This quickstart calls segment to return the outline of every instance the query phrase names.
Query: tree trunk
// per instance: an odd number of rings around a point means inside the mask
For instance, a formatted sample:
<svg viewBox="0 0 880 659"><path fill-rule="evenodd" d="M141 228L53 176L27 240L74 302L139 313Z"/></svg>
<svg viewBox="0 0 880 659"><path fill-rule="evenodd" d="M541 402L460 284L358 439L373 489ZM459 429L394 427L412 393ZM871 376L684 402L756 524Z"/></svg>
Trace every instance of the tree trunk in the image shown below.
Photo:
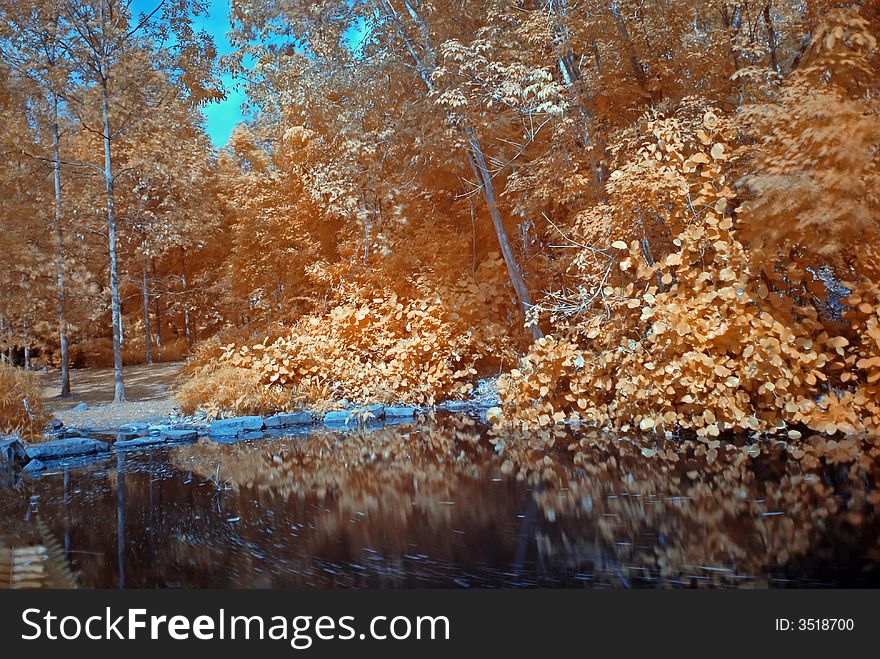
<svg viewBox="0 0 880 659"><path fill-rule="evenodd" d="M52 129L53 149L54 210L55 256L58 327L61 357L61 398L67 398L72 395L70 381L68 337L67 339L63 244L61 192L60 161L60 139L58 121L58 99L55 95Z"/></svg>
<svg viewBox="0 0 880 659"><path fill-rule="evenodd" d="M23 324L23 340L24 344L23 348L24 368L26 370L30 370L30 349L29 342L30 338L29 327L29 319L26 317Z"/></svg>
<svg viewBox="0 0 880 659"><path fill-rule="evenodd" d="M631 69L638 83L642 90L647 91L647 77L643 66L637 56L627 27L620 12L619 6L613 1L610 5L610 12L622 40L629 56Z"/></svg>
<svg viewBox="0 0 880 659"><path fill-rule="evenodd" d="M552 27L554 40L560 44L560 52L557 56L558 64L565 86L572 90L576 100L575 105L581 118L581 139L590 159L590 164L593 171L594 185L598 200L603 203L607 201L604 184L606 173L602 158L606 147L603 139L596 128L596 119L594 113L583 101L580 86L582 75L576 56L569 43L567 19L563 13L561 25L557 23ZM547 11L551 20L554 12L552 3L534 0L534 5L538 11ZM598 51L596 53L598 62Z"/></svg>
<svg viewBox="0 0 880 659"><path fill-rule="evenodd" d="M192 340L190 321L190 314L188 301L186 298L186 277L184 274L183 279L183 287L185 296L184 301L184 313L185 335L187 346L191 346Z"/></svg>
<svg viewBox="0 0 880 659"><path fill-rule="evenodd" d="M116 222L114 207L114 183L112 171L110 117L106 72L101 70L101 93L104 160L104 172L105 189L107 200L107 209L111 303L111 309L113 332L114 374L114 402L120 403L125 401L123 374L121 334L121 308L119 291Z"/></svg>
<svg viewBox="0 0 880 659"><path fill-rule="evenodd" d="M492 180L486 164L485 156L475 131L469 124L463 122L462 131L468 145L467 157L476 177L480 182L484 199L487 205L510 280L526 318L533 306L512 248L499 210ZM431 80L435 58L428 27L409 0L404 0L404 4L410 16L416 23L420 30L427 61L420 57L413 44L405 32L394 7L389 0L384 0L384 5L398 26L398 32L417 67L420 75L429 92L433 91L433 84ZM530 324L529 327L533 340L544 336L538 324Z"/></svg>
<svg viewBox="0 0 880 659"><path fill-rule="evenodd" d="M155 318L155 333L156 355L156 361L160 361L161 350L162 346L161 333L161 316L160 303L158 291L154 287L153 295L153 299ZM155 257L151 257L151 275L154 282L157 282L155 259Z"/></svg>
<svg viewBox="0 0 880 659"><path fill-rule="evenodd" d="M481 182L484 196L513 288L519 300L522 311L528 320L533 305L509 240L497 203L491 175L488 170L483 152L476 133L469 125L463 128L468 139L473 158L471 162L475 174ZM537 323L529 323L529 328L534 341L544 336Z"/></svg>
<svg viewBox="0 0 880 659"><path fill-rule="evenodd" d="M146 361L148 365L153 363L151 326L150 321L149 298L149 282L147 268L146 246L142 246L144 251L142 268L143 282L143 302L144 324L145 349Z"/></svg>
<svg viewBox="0 0 880 659"><path fill-rule="evenodd" d="M768 46L771 66L775 73L779 74L780 70L778 62L776 36L771 13L771 2L768 2L763 9L763 18L767 30Z"/></svg>
<svg viewBox="0 0 880 659"><path fill-rule="evenodd" d="M182 249L181 263L182 279L181 277L184 308L184 317L185 335L187 346L190 347L192 342L192 337L190 323L190 315L188 299L187 280L185 261L185 251Z"/></svg>

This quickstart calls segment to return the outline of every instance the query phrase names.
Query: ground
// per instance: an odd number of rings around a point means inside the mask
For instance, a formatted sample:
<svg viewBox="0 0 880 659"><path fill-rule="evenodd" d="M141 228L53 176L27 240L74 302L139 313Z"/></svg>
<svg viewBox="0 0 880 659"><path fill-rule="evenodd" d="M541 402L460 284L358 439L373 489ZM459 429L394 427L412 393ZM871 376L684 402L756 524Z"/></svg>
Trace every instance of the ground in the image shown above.
<svg viewBox="0 0 880 659"><path fill-rule="evenodd" d="M114 385L113 368L90 368L71 370L72 398L60 399L60 371L51 371L45 375L46 386L44 392L45 400L55 417L68 426L79 427L115 427L138 420L166 417L174 413L176 406L172 389L182 362L127 366L123 369L127 402L120 404L113 404ZM84 401L88 406L87 410L77 412L72 409Z"/></svg>

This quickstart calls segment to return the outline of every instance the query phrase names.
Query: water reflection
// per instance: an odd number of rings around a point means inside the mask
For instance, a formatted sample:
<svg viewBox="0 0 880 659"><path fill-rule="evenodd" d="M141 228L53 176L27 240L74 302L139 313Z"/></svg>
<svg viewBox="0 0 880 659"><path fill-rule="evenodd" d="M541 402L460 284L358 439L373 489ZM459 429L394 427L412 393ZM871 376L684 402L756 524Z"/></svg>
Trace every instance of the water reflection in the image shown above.
<svg viewBox="0 0 880 659"><path fill-rule="evenodd" d="M512 586L631 587L827 585L872 586L879 584L880 528L876 516L879 448L876 440L812 438L795 447L771 441L717 443L647 441L592 432L521 437L490 437L485 428L467 418L448 417L432 423L341 434L322 431L310 436L221 444L203 440L196 445L120 455L98 464L46 474L0 493L0 536L10 542L25 536L36 514L59 539L82 585L89 587L315 587Z"/></svg>

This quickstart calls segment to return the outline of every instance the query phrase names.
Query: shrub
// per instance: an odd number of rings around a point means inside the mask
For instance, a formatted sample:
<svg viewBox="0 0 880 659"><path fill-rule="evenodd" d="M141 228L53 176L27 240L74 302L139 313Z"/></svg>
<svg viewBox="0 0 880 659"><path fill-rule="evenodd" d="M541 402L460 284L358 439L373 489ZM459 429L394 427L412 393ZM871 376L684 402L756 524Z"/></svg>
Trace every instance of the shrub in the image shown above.
<svg viewBox="0 0 880 659"><path fill-rule="evenodd" d="M48 419L48 414L43 404L40 379L37 374L17 368L0 365L0 433L17 434L28 439L38 439L42 437L44 428Z"/></svg>
<svg viewBox="0 0 880 659"><path fill-rule="evenodd" d="M801 292L824 293L824 285L802 267L752 268L732 215L733 190L728 186L726 125L713 111L706 111L701 126L662 117L649 118L644 124L643 145L611 178L611 214L625 215L655 208L666 234L615 241L603 249L581 250L571 268L583 284L557 296L546 307L556 325L556 334L538 341L515 370L498 384L505 411L492 411L497 422L527 427L548 426L569 420L627 429L674 431L685 428L710 439L725 431L770 431L800 424L825 432L877 430L880 350L876 299L851 298L857 312L850 327L834 331L813 305L797 302ZM596 236L577 236L580 245L596 244ZM799 430L790 429L790 438L800 437Z"/></svg>
<svg viewBox="0 0 880 659"><path fill-rule="evenodd" d="M334 407L342 398L357 403L405 402L415 404L432 404L442 398L465 395L472 387L479 369L498 364L505 356L514 361L509 332L511 321L509 299L504 289L504 267L499 259L491 259L478 269L475 280L466 277L448 286L424 276L414 282L415 295L404 296L390 290L372 291L353 285L338 289L336 302L325 311L304 315L285 334L256 343L236 341L222 346L216 341L199 349L182 375L190 380L182 386L179 395L183 409L202 408L214 413L251 409L265 411L304 403L319 409ZM225 386L225 377L242 384L238 393Z"/></svg>

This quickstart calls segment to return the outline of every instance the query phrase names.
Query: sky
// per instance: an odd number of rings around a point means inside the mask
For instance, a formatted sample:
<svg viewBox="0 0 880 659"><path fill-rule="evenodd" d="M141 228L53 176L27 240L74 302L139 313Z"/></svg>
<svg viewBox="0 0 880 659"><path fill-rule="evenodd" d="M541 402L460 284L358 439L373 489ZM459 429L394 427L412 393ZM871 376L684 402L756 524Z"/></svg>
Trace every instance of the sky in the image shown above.
<svg viewBox="0 0 880 659"><path fill-rule="evenodd" d="M246 95L230 74L224 74L221 79L226 92L226 99L221 102L208 104L203 110L206 120L206 131L215 147L221 148L227 144L230 135L235 126L243 120L242 104L246 101ZM208 13L196 18L194 25L197 31L203 30L212 36L219 56L229 53L232 49L226 34L231 28L228 17L232 0L208 0ZM362 20L351 25L345 36L348 46L355 50L360 50L366 31L366 27ZM159 0L133 0L132 7L135 14L146 13L154 9Z"/></svg>
<svg viewBox="0 0 880 659"><path fill-rule="evenodd" d="M233 77L226 73L222 78L228 96L224 101L210 104L204 108L207 133L216 147L225 146L234 127L243 120L242 104L245 100L244 92L236 89ZM208 32L213 38L219 55L227 54L232 49L225 35L230 28L228 17L231 0L209 0L208 16L200 16L195 22L196 28Z"/></svg>
<svg viewBox="0 0 880 659"><path fill-rule="evenodd" d="M214 146L218 148L225 146L234 127L243 120L242 105L246 98L244 92L236 89L235 81L231 75L222 75L222 81L226 91L226 100L208 105L203 109L206 119L206 130ZM200 16L194 21L194 26L197 31L203 30L212 36L219 55L228 54L232 49L226 35L230 28L228 17L232 0L208 0L208 14ZM152 11L161 0L132 0L132 10L135 15Z"/></svg>
<svg viewBox="0 0 880 659"><path fill-rule="evenodd" d="M205 109L207 133L217 148L225 146L234 127L243 120L242 104L246 99L245 92L237 88L232 76L227 74L221 77L228 96L223 102L210 104ZM226 54L232 50L225 34L230 30L229 15L231 0L209 0L208 15L199 17L195 22L197 29L204 29L212 36L220 56ZM368 28L362 20L358 20L349 27L344 36L347 46L356 51L360 50Z"/></svg>

